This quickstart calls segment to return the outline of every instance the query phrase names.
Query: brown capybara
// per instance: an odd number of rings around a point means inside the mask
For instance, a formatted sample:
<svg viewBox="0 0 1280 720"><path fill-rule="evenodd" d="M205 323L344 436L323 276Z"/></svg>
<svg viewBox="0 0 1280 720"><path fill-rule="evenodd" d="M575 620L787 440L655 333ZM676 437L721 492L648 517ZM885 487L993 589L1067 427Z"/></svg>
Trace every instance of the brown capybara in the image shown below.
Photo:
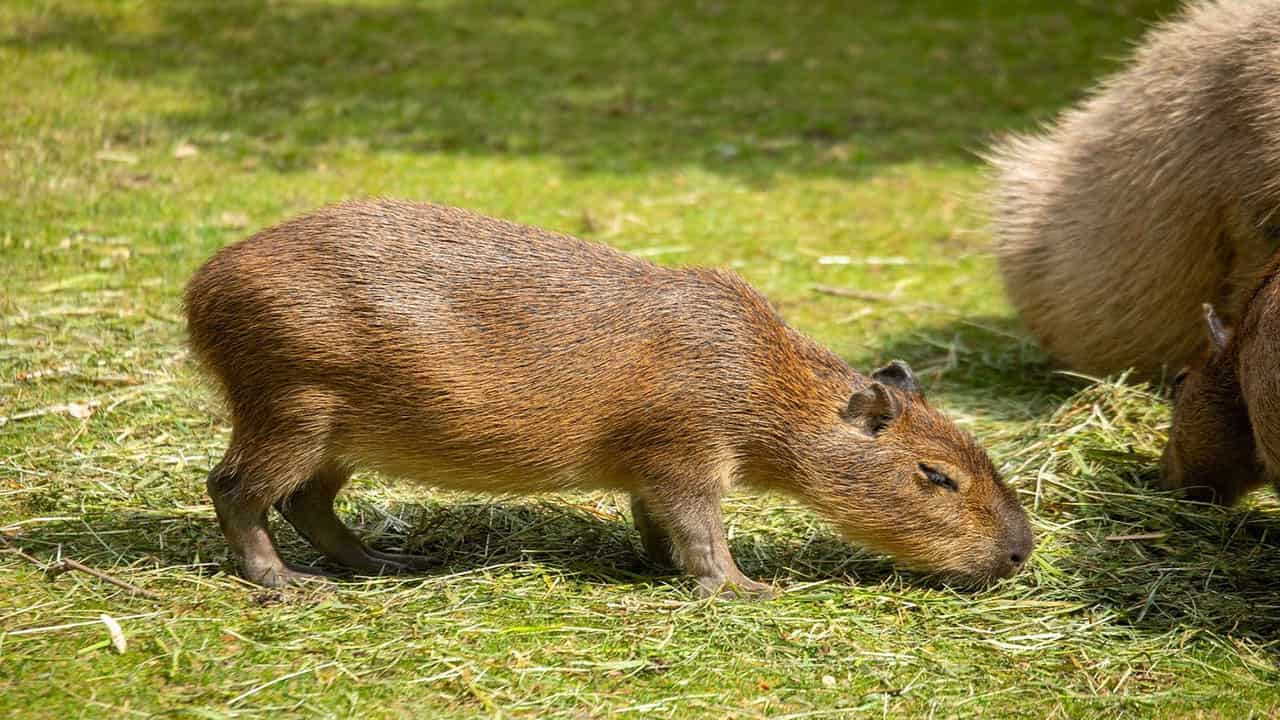
<svg viewBox="0 0 1280 720"><path fill-rule="evenodd" d="M1243 309L1241 319L1234 332L1227 331L1210 304L1204 307L1209 344L1200 361L1179 373L1174 380L1174 408L1173 423L1162 459L1162 486L1168 489L1182 488L1190 498L1230 505L1255 488L1271 481L1280 490L1280 257L1278 253Z"/></svg>
<svg viewBox="0 0 1280 720"><path fill-rule="evenodd" d="M532 494L574 488L622 490L630 494L634 520L648 555L694 576L701 593L768 594L768 586L744 577L729 554L719 501L734 484L789 493L823 513L848 537L961 584L979 584L1010 575L1025 563L1033 544L1025 514L981 447L925 401L908 366L896 362L867 377L783 323L765 299L732 272L663 268L597 244L446 207L395 201L342 203L279 225L221 250L198 271L187 288L186 305L193 350L226 394L233 422L231 446L206 483L222 528L247 579L270 587L307 577L281 559L268 532L267 512L273 505L316 548L334 561L369 574L419 567L424 559L369 550L334 514L333 499L355 469L364 468L449 489Z"/></svg>
<svg viewBox="0 0 1280 720"><path fill-rule="evenodd" d="M1232 322L1254 278L1280 243L1280 32L1280 0L1233 0L1192 3L1179 16L1150 30L1124 69L1103 81L1084 102L1062 114L1043 134L1009 138L990 152L995 183L993 216L1001 272L1011 301L1033 334L1054 359L1086 373L1107 374L1134 367L1143 378L1157 379L1194 359L1200 343L1201 303L1211 302Z"/></svg>

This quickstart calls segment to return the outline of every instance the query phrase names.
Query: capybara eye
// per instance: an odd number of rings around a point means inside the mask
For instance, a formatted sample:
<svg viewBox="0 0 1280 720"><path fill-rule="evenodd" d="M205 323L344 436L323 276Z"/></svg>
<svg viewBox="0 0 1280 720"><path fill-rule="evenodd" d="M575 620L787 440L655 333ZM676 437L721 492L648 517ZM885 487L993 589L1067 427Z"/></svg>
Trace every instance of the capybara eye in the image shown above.
<svg viewBox="0 0 1280 720"><path fill-rule="evenodd" d="M1176 394L1186 379L1191 369L1183 367L1173 378L1171 384L1172 392Z"/></svg>
<svg viewBox="0 0 1280 720"><path fill-rule="evenodd" d="M920 470L929 481L935 485L953 491L958 491L958 487L954 480L942 472L920 462L918 466Z"/></svg>

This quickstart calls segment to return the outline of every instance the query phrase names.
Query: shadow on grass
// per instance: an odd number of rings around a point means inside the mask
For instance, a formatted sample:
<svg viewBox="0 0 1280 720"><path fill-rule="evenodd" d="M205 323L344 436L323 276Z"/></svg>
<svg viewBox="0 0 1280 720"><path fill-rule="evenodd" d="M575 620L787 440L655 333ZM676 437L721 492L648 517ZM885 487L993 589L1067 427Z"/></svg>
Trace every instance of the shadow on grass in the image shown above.
<svg viewBox="0 0 1280 720"><path fill-rule="evenodd" d="M1045 601L1079 602L1086 613L1108 612L1120 623L1151 634L1207 631L1223 636L1252 639L1280 657L1280 561L1280 515L1255 509L1222 510L1158 499L1170 512L1160 516L1159 538L1109 541L1108 534L1127 522L1152 528L1152 515L1128 498L1114 501L1072 503L1071 516L1077 519L1068 552L1053 556L1051 576L1042 577L1034 594ZM379 549L425 554L440 563L420 576L433 577L520 564L553 568L587 584L674 583L691 588L691 581L648 565L641 555L638 537L626 520L603 519L572 505L537 501L393 506L383 509L366 505L356 523ZM45 559L58 547L64 555L105 570L121 566L156 567L205 575L232 571L224 541L212 517L155 515L105 516L37 525L15 541L28 552ZM755 530L738 534L731 546L740 566L749 576L777 582L782 589L804 583L834 580L837 584L876 585L895 575L889 561L865 554L823 531L805 537ZM320 558L288 528L277 527L282 553L289 561L308 564ZM916 578L911 584L930 587L928 578Z"/></svg>
<svg viewBox="0 0 1280 720"><path fill-rule="evenodd" d="M1152 527L1150 516L1132 512L1131 501L1082 504L1075 512L1089 537L1078 540L1069 554L1055 561L1055 573L1068 579L1067 586L1046 593L1085 601L1091 608L1113 612L1122 623L1149 633L1184 633L1187 641L1203 630L1225 637L1255 641L1280 665L1280 546L1280 516L1274 508L1224 509L1164 501L1173 508L1155 534L1135 533L1136 538L1114 529L1127 518L1147 529Z"/></svg>
<svg viewBox="0 0 1280 720"><path fill-rule="evenodd" d="M153 110L166 124L205 143L231 132L208 151L264 159L279 170L305 169L327 161L335 146L417 153L558 157L576 171L624 173L693 165L759 182L778 171L855 177L873 165L911 160L969 160L999 127L1026 126L1072 100L1119 56L1145 23L1176 6L1174 0L1124 0L1113 3L1056 3L1007 0L979 3L703 2L689 3L565 0L536 4L440 1L427 3L160 2L140 13L109 4L52 4L0 36L0 43L27 53L72 51L87 54L107 75L186 93L197 87L209 97L179 109ZM146 124L112 129L117 145L146 145Z"/></svg>
<svg viewBox="0 0 1280 720"><path fill-rule="evenodd" d="M532 500L528 502L464 502L455 504L397 505L384 509L364 504L361 517L346 519L373 548L424 555L439 563L420 575L430 577L521 563L555 568L585 582L607 584L666 579L683 584L674 570L654 567L644 558L638 535L627 518L606 519L573 505ZM199 574L234 573L224 539L213 517L151 513L131 517L123 514L37 524L10 541L37 557L50 558L55 551L95 567L145 566L184 569ZM790 583L829 580L875 583L894 573L889 561L862 553L829 534L819 533L800 541L760 531L739 535L729 544L740 566L750 576ZM328 563L278 517L273 531L282 554L289 562L318 566L341 574L345 569Z"/></svg>

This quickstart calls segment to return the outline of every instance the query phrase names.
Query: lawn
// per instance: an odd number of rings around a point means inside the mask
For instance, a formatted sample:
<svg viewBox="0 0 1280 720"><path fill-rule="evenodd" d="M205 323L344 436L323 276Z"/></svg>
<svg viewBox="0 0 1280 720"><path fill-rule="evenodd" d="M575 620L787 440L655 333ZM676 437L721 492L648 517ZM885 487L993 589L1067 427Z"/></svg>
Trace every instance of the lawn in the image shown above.
<svg viewBox="0 0 1280 720"><path fill-rule="evenodd" d="M545 2L197 2L9 0L0 5L0 303L0 716L13 717L791 717L1223 717L1268 716L1280 703L1280 507L1267 492L1230 511L1197 505L1151 489L1170 414L1160 391L1116 378L1093 380L1056 372L1020 327L1002 296L984 220L982 147L1000 132L1031 129L1082 95L1172 3L1151 1L683 2L552 0ZM267 592L237 581L203 487L228 439L228 420L187 356L179 297L186 278L213 250L268 224L337 199L381 195L434 200L596 239L665 264L729 265L762 290L790 321L863 370L898 356L916 367L934 400L982 438L1031 513L1039 544L1029 572L981 593L940 588L838 540L814 515L786 499L735 494L726 506L734 551L746 573L777 584L782 597L761 603L696 600L690 581L647 570L621 496L490 497L448 494L363 475L340 500L340 512L378 547L431 553L441 567L419 576L342 580L333 590ZM47 580L43 566L65 557L148 592L137 594L78 569ZM288 559L312 563L316 555L285 527L278 530ZM115 650L102 614L117 620L128 647Z"/></svg>

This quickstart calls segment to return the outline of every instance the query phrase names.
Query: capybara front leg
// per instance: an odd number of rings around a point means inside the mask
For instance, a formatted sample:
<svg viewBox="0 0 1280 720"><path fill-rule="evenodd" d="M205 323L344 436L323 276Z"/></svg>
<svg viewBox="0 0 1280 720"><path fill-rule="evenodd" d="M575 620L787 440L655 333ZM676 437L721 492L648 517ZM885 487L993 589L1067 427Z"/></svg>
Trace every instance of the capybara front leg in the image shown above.
<svg viewBox="0 0 1280 720"><path fill-rule="evenodd" d="M749 579L740 571L729 550L723 525L719 497L715 495L681 494L667 497L659 492L649 492L644 499L646 517L664 530L670 541L671 556L676 566L696 580L700 596L769 598L775 595L772 586Z"/></svg>

